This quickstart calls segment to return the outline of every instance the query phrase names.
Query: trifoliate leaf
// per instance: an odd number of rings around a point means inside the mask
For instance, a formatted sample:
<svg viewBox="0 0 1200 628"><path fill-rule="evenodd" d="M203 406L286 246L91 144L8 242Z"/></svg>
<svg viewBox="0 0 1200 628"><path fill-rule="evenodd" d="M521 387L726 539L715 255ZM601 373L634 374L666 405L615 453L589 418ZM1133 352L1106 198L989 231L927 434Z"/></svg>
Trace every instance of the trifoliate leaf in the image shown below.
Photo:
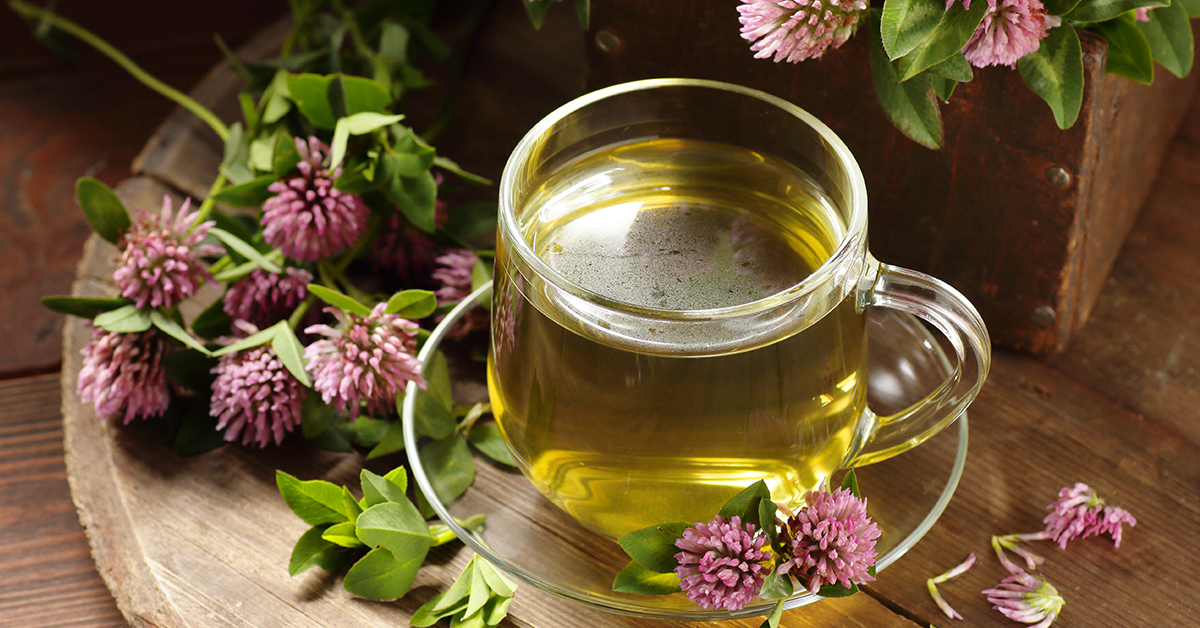
<svg viewBox="0 0 1200 628"><path fill-rule="evenodd" d="M618 543L633 560L651 571L659 573L671 573L678 565L674 555L680 551L675 545L676 541L690 525L683 522L671 522L651 526L625 534L618 539Z"/></svg>
<svg viewBox="0 0 1200 628"><path fill-rule="evenodd" d="M360 478L364 496L363 505L367 508L383 503L390 502L400 503L409 501L405 494L407 486L407 477L404 467L398 467L393 473L399 471L399 475L393 475L398 481L389 480L386 476L380 476L366 469L361 470Z"/></svg>

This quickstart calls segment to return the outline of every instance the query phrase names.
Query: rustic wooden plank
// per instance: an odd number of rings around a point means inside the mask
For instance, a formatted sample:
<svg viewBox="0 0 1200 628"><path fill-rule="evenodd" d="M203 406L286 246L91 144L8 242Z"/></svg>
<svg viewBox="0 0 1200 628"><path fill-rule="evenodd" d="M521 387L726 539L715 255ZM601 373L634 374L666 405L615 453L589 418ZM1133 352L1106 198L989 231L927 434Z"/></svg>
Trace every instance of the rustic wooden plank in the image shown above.
<svg viewBox="0 0 1200 628"><path fill-rule="evenodd" d="M1127 508L1138 520L1138 526L1126 529L1122 546L1116 550L1107 537L1073 541L1064 552L1048 541L1028 546L1047 559L1042 571L1067 600L1063 621L1076 626L1139 626L1186 625L1198 611L1196 595L1188 588L1162 585L1189 579L1190 563L1176 558L1200 555L1200 538L1182 531L1200 529L1200 464L1200 447L1172 429L1133 414L1039 361L998 353L988 382L971 410L972 441L963 480L949 508L917 550L895 564L888 577L869 587L869 592L887 603L905 607L919 623L948 624L924 591L924 580L957 565L973 550L980 561L966 576L940 587L949 601L973 626L1012 626L989 606L978 592L999 582L1004 574L989 545L989 535L1036 531L1058 489L1083 480L1114 504Z"/></svg>
<svg viewBox="0 0 1200 628"><path fill-rule="evenodd" d="M1196 305L1200 302L1200 260L1190 253L1200 248L1200 218L1195 210L1200 193L1200 135L1191 140L1182 139L1174 144L1154 189L1090 318L1066 352L1050 359L1050 363L1125 407L1175 428L1194 442L1200 442L1200 335L1195 324ZM1200 123L1200 107L1193 107L1188 119Z"/></svg>
<svg viewBox="0 0 1200 628"><path fill-rule="evenodd" d="M83 532L70 499L63 462L62 427L59 408L59 375L52 374L0 382L0 566L0 626L27 626L60 627L73 626L114 627L126 625L96 570Z"/></svg>

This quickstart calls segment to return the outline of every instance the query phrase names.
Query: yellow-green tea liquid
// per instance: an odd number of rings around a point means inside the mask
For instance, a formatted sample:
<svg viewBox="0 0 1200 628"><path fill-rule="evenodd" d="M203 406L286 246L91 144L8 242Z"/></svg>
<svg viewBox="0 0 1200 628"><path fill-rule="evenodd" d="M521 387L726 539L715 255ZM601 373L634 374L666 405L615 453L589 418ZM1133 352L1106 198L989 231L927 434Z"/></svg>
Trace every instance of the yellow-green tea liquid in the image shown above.
<svg viewBox="0 0 1200 628"><path fill-rule="evenodd" d="M488 382L494 411L521 469L548 498L595 531L612 536L664 521L698 521L710 518L731 495L761 478L769 482L774 500L795 504L846 461L865 402L863 318L849 298L812 325L765 345L750 328L743 349L703 357L671 355L596 342L545 310L554 307L540 296L541 280L515 274L502 241L497 250L493 323L498 328L489 357ZM845 232L836 210L802 171L742 150L712 143L659 139L624 145L590 155L568 169L569 175L548 181L533 198L525 235L540 258L570 282L607 298L642 307L684 311L734 306L764 298L801 282L831 254ZM704 338L670 338L700 355Z"/></svg>

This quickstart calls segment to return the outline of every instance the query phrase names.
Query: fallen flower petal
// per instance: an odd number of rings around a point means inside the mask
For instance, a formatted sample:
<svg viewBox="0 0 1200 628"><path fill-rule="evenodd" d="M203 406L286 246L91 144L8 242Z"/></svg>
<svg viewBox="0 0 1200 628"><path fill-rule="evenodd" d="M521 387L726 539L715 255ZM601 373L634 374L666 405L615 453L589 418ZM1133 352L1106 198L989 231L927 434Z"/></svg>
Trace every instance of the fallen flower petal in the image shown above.
<svg viewBox="0 0 1200 628"><path fill-rule="evenodd" d="M1054 586L1021 570L1004 579L996 588L982 591L994 608L1013 621L1037 625L1033 628L1046 628L1051 625L1058 615L1065 603Z"/></svg>
<svg viewBox="0 0 1200 628"><path fill-rule="evenodd" d="M1052 512L1042 521L1046 524L1045 535L1059 544L1060 548L1064 549L1070 540L1094 535L1109 534L1117 548L1121 544L1122 524L1136 525L1136 519L1124 509L1107 505L1104 499L1086 484L1077 482L1073 487L1061 489L1057 500L1046 507Z"/></svg>
<svg viewBox="0 0 1200 628"><path fill-rule="evenodd" d="M962 619L961 615L947 603L941 595L936 585L957 577L969 570L974 564L976 559L975 554L972 552L965 561L948 571L940 575L927 580L927 587L933 599L940 609L951 619Z"/></svg>

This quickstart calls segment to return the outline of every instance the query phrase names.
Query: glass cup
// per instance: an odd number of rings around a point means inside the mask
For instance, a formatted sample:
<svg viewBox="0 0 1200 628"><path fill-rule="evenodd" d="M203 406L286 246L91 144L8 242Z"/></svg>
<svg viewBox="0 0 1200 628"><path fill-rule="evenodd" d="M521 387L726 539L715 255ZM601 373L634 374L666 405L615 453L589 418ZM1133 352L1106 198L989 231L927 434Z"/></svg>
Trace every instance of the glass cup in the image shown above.
<svg viewBox="0 0 1200 628"><path fill-rule="evenodd" d="M546 497L591 530L612 537L659 522L708 520L732 494L765 478L775 501L798 507L807 491L821 487L836 471L882 460L913 448L955 420L979 392L991 362L988 335L978 312L953 288L925 274L880 263L867 251L867 199L862 174L846 146L816 118L782 99L748 88L703 80L659 79L618 85L581 97L550 114L526 134L502 173L487 384L499 427L521 470ZM866 404L866 307L891 307L925 319L945 335L959 360L950 377L917 404L893 414L877 415Z"/></svg>

